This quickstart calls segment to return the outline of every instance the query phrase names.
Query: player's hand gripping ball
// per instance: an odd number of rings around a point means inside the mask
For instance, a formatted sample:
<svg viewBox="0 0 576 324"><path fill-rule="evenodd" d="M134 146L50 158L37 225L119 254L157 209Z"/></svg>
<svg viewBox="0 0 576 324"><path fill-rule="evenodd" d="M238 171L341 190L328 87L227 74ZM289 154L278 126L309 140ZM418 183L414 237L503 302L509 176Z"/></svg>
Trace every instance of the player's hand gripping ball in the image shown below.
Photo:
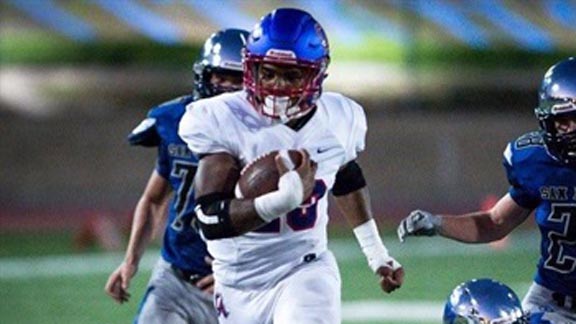
<svg viewBox="0 0 576 324"><path fill-rule="evenodd" d="M278 183L280 175L275 161L275 157L280 152L276 151L271 151L255 159L249 163L242 169L238 183L239 194L244 198L248 199L252 199L272 191L278 190ZM297 150L288 150L287 152L293 164L293 167L289 166L290 169L296 169L302 162L302 153Z"/></svg>

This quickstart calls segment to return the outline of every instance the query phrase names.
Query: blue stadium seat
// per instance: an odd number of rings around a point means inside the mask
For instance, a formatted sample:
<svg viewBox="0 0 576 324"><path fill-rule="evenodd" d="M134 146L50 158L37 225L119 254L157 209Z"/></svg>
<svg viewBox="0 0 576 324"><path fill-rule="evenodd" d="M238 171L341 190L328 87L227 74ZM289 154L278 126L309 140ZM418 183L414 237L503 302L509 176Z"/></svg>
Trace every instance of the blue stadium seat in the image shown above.
<svg viewBox="0 0 576 324"><path fill-rule="evenodd" d="M132 0L125 0L121 1L113 0L91 0L96 4L134 29L157 42L165 44L174 44L183 42L184 38L180 30L167 19L152 11Z"/></svg>
<svg viewBox="0 0 576 324"><path fill-rule="evenodd" d="M443 27L445 32L455 37L464 43L471 47L481 49L488 47L489 43L488 35L484 29L478 26L465 15L458 6L452 4L441 0L435 1L393 1L397 8L401 10L405 8L409 9Z"/></svg>
<svg viewBox="0 0 576 324"><path fill-rule="evenodd" d="M9 3L32 18L34 20L53 29L55 31L73 40L81 42L91 41L96 38L96 32L92 26L78 17L61 8L51 0L35 1L5 0Z"/></svg>
<svg viewBox="0 0 576 324"><path fill-rule="evenodd" d="M227 1L223 2L219 1L209 1L185 0L182 2L195 11L200 13L218 27L216 29L235 27L242 29L251 30L260 17L252 17L245 14L245 10L241 6L241 2Z"/></svg>
<svg viewBox="0 0 576 324"><path fill-rule="evenodd" d="M511 10L504 5L501 1L487 0L482 0L478 1L467 1L465 5L473 12L482 15L494 25L500 28L502 32L513 38L519 45L525 49L533 51L546 52L551 51L554 46L554 42L548 33L537 25L532 23L517 12Z"/></svg>
<svg viewBox="0 0 576 324"><path fill-rule="evenodd" d="M545 8L549 16L553 19L559 24L563 26L571 29L576 30L576 1L558 0L548 0L544 2Z"/></svg>

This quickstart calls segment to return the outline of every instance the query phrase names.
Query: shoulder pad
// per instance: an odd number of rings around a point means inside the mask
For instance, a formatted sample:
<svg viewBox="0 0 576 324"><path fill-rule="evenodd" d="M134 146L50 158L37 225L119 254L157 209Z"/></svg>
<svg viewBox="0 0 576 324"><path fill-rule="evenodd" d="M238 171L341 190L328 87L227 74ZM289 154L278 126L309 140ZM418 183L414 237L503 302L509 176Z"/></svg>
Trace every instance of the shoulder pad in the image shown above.
<svg viewBox="0 0 576 324"><path fill-rule="evenodd" d="M128 136L128 141L130 145L136 145L148 147L154 147L160 145L160 137L157 131L156 126L156 118L148 117L141 122Z"/></svg>
<svg viewBox="0 0 576 324"><path fill-rule="evenodd" d="M544 161L550 158L549 157L545 148L542 134L538 131L535 131L524 134L508 144L504 153L504 157L507 163L511 166L527 162L532 163L536 161Z"/></svg>
<svg viewBox="0 0 576 324"><path fill-rule="evenodd" d="M150 110L146 119L145 119L129 134L128 139L130 145L136 145L148 147L154 147L159 145L161 141L161 127L167 123L170 124L175 120L179 120L185 109L186 105L193 101L193 96L189 95L185 95L165 102Z"/></svg>
<svg viewBox="0 0 576 324"><path fill-rule="evenodd" d="M155 108L150 111L149 115L150 117L154 117L154 115L167 113L167 109L169 111L175 107L184 107L190 103L194 101L193 96L191 95L184 95L165 102L159 105Z"/></svg>
<svg viewBox="0 0 576 324"><path fill-rule="evenodd" d="M533 146L542 146L544 145L544 141L542 137L542 134L538 131L534 131L525 134L519 137L515 142L515 148L519 150L522 149Z"/></svg>

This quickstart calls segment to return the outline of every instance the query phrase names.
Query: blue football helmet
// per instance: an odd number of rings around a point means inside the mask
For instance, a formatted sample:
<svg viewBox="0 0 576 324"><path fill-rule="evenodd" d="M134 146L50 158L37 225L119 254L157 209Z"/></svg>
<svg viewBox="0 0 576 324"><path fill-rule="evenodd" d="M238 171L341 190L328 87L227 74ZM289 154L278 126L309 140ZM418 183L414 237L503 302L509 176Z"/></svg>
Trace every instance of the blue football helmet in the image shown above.
<svg viewBox="0 0 576 324"><path fill-rule="evenodd" d="M528 324L528 317L523 311L519 300L516 294L507 286L497 281L490 279L475 279L462 283L455 288L450 295L445 305L443 319L443 324Z"/></svg>
<svg viewBox="0 0 576 324"><path fill-rule="evenodd" d="M539 104L535 111L536 116L538 119L548 153L555 159L569 165L576 166L576 131L559 134L554 123L556 118L567 116L576 116L576 57L570 57L554 65L546 72L539 91Z"/></svg>
<svg viewBox="0 0 576 324"><path fill-rule="evenodd" d="M245 48L244 59L244 87L247 91L249 100L262 115L284 122L304 115L313 108L322 91L322 85L330 59L328 42L325 32L318 22L308 13L298 9L282 8L273 11L263 17L250 34ZM304 80L299 87L289 88L279 88L275 86L264 86L259 75L261 64L271 64L284 67L296 67L301 69Z"/></svg>
<svg viewBox="0 0 576 324"><path fill-rule="evenodd" d="M242 86L241 82L236 86L223 87L211 82L211 78L213 74L228 75L242 80L243 69L242 60L242 52L249 34L248 31L237 29L225 29L212 34L206 41L203 48L200 59L194 65L194 98L198 99L211 97L226 92L240 90Z"/></svg>

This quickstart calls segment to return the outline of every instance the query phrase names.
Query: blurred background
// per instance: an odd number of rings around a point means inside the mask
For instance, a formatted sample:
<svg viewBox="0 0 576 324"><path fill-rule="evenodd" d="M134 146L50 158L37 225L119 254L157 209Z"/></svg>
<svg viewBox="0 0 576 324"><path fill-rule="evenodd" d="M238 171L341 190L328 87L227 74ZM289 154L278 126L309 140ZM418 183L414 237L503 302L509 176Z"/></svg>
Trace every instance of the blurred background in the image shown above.
<svg viewBox="0 0 576 324"><path fill-rule="evenodd" d="M500 156L507 142L538 125L531 112L537 103L537 88L545 70L555 62L576 52L576 2L563 0L520 1L483 0L479 1L416 0L402 1L359 0L286 1L102 0L71 1L61 0L2 0L0 10L0 173L0 227L3 231L41 226L72 229L97 215L111 215L115 221L127 219L154 165L155 151L127 146L126 137L153 105L192 91L192 67L203 41L215 30L230 27L251 29L261 16L279 6L301 7L311 12L325 28L331 43L332 61L325 89L342 92L362 103L367 112L370 126L366 152L360 157L372 189L374 206L383 222L393 223L415 206L456 211L475 208L490 194L501 195L507 188Z"/></svg>
<svg viewBox="0 0 576 324"><path fill-rule="evenodd" d="M119 251L124 248L132 211L154 166L156 151L128 146L126 137L154 105L192 91L192 68L204 40L217 29L235 27L249 29L265 14L277 7L299 7L312 13L326 30L333 55L325 90L342 92L364 105L370 123L366 149L360 160L371 188L372 204L384 232L394 230L399 219L415 208L454 213L488 207L508 189L502 164L502 152L507 142L538 126L532 112L537 103L537 89L544 73L554 62L576 54L576 0L354 0L278 1L250 0L0 0L0 256L35 255L63 252ZM337 214L330 225L335 234L345 222Z"/></svg>

